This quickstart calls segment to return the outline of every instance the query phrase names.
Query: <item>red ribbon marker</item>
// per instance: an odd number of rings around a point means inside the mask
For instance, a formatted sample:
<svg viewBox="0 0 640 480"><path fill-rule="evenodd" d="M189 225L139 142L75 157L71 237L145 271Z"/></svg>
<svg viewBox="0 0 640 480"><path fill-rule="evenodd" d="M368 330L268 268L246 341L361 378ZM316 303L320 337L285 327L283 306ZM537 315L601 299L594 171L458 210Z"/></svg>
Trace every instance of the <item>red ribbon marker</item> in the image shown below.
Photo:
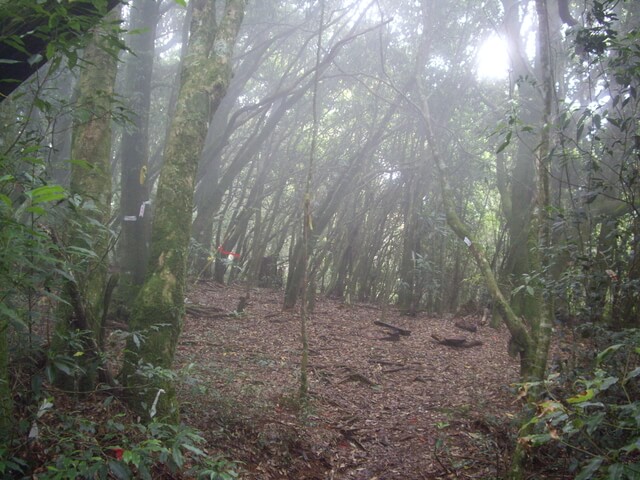
<svg viewBox="0 0 640 480"><path fill-rule="evenodd" d="M241 255L237 253L229 251L224 250L222 245L220 245L217 250L223 255L230 255L234 257L235 258L240 258Z"/></svg>
<svg viewBox="0 0 640 480"><path fill-rule="evenodd" d="M123 458L124 449L117 447L110 447L110 448L112 451L113 456L117 459L115 460L121 461Z"/></svg>

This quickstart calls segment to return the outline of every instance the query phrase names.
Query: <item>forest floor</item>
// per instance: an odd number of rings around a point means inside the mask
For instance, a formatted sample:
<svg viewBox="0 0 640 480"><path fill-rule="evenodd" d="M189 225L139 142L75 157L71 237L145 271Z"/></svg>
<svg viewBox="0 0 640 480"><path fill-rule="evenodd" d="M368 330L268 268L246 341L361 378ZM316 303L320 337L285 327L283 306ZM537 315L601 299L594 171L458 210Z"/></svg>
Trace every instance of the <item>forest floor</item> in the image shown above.
<svg viewBox="0 0 640 480"><path fill-rule="evenodd" d="M509 450L514 443L515 418L520 406L515 400L512 384L518 381L518 361L507 356L508 331L481 325L474 334L455 327L456 318L406 317L391 308L385 312L375 305L347 304L319 296L308 326L310 403L302 416L298 407L301 350L299 313L282 311L282 291L251 289L249 304L242 314L232 314L247 290L243 287L223 287L210 283L198 283L189 291L189 308L178 347L176 367L188 372L180 390L183 420L203 432L212 448L238 463L243 479L365 479L372 480L458 478L501 479L508 464ZM463 337L483 344L470 348L452 348L435 342L433 334L441 338ZM380 320L412 332L405 337L373 323Z"/></svg>

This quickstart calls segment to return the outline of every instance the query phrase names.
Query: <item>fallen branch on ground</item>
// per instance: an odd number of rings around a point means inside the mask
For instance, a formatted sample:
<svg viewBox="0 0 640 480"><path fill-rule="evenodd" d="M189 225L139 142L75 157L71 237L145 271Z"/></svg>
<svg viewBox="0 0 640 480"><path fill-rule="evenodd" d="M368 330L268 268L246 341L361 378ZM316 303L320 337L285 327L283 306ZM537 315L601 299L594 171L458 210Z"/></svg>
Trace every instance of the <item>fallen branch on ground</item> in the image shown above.
<svg viewBox="0 0 640 480"><path fill-rule="evenodd" d="M187 304L185 307L186 313L191 315L198 316L207 316L213 313L218 313L226 311L221 308L217 307L198 304Z"/></svg>
<svg viewBox="0 0 640 480"><path fill-rule="evenodd" d="M380 321L375 321L373 322L374 324L391 330L396 334L403 336L409 336L411 335L411 331L405 329Z"/></svg>
<svg viewBox="0 0 640 480"><path fill-rule="evenodd" d="M477 325L475 321L470 321L467 319L462 319L454 323L456 327L469 332L474 333L477 331Z"/></svg>
<svg viewBox="0 0 640 480"><path fill-rule="evenodd" d="M431 337L439 343L443 345L455 348L469 348L482 345L482 341L476 340L469 341L465 338L442 338L432 333Z"/></svg>

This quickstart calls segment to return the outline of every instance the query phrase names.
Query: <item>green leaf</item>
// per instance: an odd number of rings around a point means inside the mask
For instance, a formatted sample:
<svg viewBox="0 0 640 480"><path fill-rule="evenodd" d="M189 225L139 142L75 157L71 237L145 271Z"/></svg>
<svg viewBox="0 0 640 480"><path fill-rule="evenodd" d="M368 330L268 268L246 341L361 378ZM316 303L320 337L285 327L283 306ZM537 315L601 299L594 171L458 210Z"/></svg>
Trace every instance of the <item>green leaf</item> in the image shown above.
<svg viewBox="0 0 640 480"><path fill-rule="evenodd" d="M44 59L42 55L38 53L38 54L33 55L28 58L27 61L30 66L33 66L42 62Z"/></svg>
<svg viewBox="0 0 640 480"><path fill-rule="evenodd" d="M623 465L619 463L611 464L608 468L608 474L607 479L610 480L618 480L623 478L624 470L624 465Z"/></svg>
<svg viewBox="0 0 640 480"><path fill-rule="evenodd" d="M616 344L610 346L598 354L596 358L596 364L599 365L607 358L613 353L620 349L623 345L624 344Z"/></svg>
<svg viewBox="0 0 640 480"><path fill-rule="evenodd" d="M507 133L503 142L498 148L496 151L496 155L500 153L507 148L510 143L511 137L512 137L512 133L511 131L507 132Z"/></svg>
<svg viewBox="0 0 640 480"><path fill-rule="evenodd" d="M90 169L90 170L95 168L95 166L88 162L88 161L80 159L72 159L68 162L73 166L77 166L83 168Z"/></svg>
<svg viewBox="0 0 640 480"><path fill-rule="evenodd" d="M619 381L618 377L610 376L602 379L597 383L596 384L600 391L604 391L606 390Z"/></svg>
<svg viewBox="0 0 640 480"><path fill-rule="evenodd" d="M138 467L138 474L142 480L152 480L152 477L146 465L141 463Z"/></svg>
<svg viewBox="0 0 640 480"><path fill-rule="evenodd" d="M627 383L630 379L637 377L639 374L640 376L640 367L637 367L626 376L623 382L623 383Z"/></svg>
<svg viewBox="0 0 640 480"><path fill-rule="evenodd" d="M186 8L187 6L186 0L174 0L176 4L177 4L181 6Z"/></svg>
<svg viewBox="0 0 640 480"><path fill-rule="evenodd" d="M174 447L172 450L172 458L178 468L181 469L184 464L184 458L181 451L179 447Z"/></svg>
<svg viewBox="0 0 640 480"><path fill-rule="evenodd" d="M529 443L533 446L539 446L548 443L552 438L551 434L546 433L544 434L535 434L522 437L522 441L523 440Z"/></svg>
<svg viewBox="0 0 640 480"><path fill-rule="evenodd" d="M26 212L32 213L36 215L37 216L44 215L46 212L46 210L39 206L31 206L26 209Z"/></svg>
<svg viewBox="0 0 640 480"><path fill-rule="evenodd" d="M622 450L629 453L635 451L640 451L640 437L635 439L633 439L635 440L621 449Z"/></svg>
<svg viewBox="0 0 640 480"><path fill-rule="evenodd" d="M76 246L70 246L66 248L70 253L74 253L77 254L91 258L97 258L97 254L93 251L88 249Z"/></svg>
<svg viewBox="0 0 640 480"><path fill-rule="evenodd" d="M604 412L600 412L598 413L585 416L585 423L587 434L591 435L599 429L604 421L606 416Z"/></svg>
<svg viewBox="0 0 640 480"><path fill-rule="evenodd" d="M66 362L62 360L54 360L53 363L54 367L69 376L73 375L73 370L71 366Z"/></svg>
<svg viewBox="0 0 640 480"><path fill-rule="evenodd" d="M589 389L584 392L584 393L571 397L567 399L567 402L571 404L575 404L585 402L592 399L595 395L595 391L593 389Z"/></svg>
<svg viewBox="0 0 640 480"><path fill-rule="evenodd" d="M4 203L7 207L11 208L12 203L10 198L5 195L4 193L0 193L0 202Z"/></svg>
<svg viewBox="0 0 640 480"><path fill-rule="evenodd" d="M76 65L78 60L78 56L76 51L74 50L67 53L67 57L68 67L69 69L73 69Z"/></svg>
<svg viewBox="0 0 640 480"><path fill-rule="evenodd" d="M54 43L53 42L49 42L46 47L46 51L45 55L48 60L49 58L49 60L53 58L56 52L56 48Z"/></svg>
<svg viewBox="0 0 640 480"><path fill-rule="evenodd" d="M205 452L202 450L192 445L188 444L184 444L183 447L188 450L199 456L205 456Z"/></svg>
<svg viewBox="0 0 640 480"><path fill-rule="evenodd" d="M38 204L48 202L60 200L66 198L66 193L65 189L61 186L57 185L44 185L46 186L39 187L29 192L28 193L34 204Z"/></svg>
<svg viewBox="0 0 640 480"><path fill-rule="evenodd" d="M25 330L28 328L26 323L20 318L15 310L10 308L3 302L0 305L0 317L4 316L9 318L11 323L14 328L19 328L20 330L24 329Z"/></svg>
<svg viewBox="0 0 640 480"><path fill-rule="evenodd" d="M585 466L575 478L575 480L587 480L593 478L593 476L599 469L603 462L603 457L596 456Z"/></svg>
<svg viewBox="0 0 640 480"><path fill-rule="evenodd" d="M148 27L144 27L144 28L131 29L127 31L127 34L132 35L140 35L149 32L149 28Z"/></svg>
<svg viewBox="0 0 640 480"><path fill-rule="evenodd" d="M131 472L127 466L121 462L113 460L109 460L108 464L110 472L119 480L128 480L132 477Z"/></svg>

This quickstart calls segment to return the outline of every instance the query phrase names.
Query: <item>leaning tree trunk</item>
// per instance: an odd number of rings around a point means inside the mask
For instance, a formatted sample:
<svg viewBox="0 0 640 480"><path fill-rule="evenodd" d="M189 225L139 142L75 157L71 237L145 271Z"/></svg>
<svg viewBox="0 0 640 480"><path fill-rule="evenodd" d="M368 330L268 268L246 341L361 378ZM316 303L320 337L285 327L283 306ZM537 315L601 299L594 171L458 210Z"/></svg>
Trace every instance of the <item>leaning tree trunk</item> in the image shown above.
<svg viewBox="0 0 640 480"><path fill-rule="evenodd" d="M527 325L523 319L517 315L512 306L502 293L483 248L477 241L468 226L463 223L456 211L453 192L449 182L448 167L438 149L436 138L433 129L433 120L430 113L425 80L418 76L417 81L419 88L419 110L424 122L427 143L438 172L443 198L443 202L448 225L467 246L485 280L486 286L511 335L513 348L520 354L521 375L524 380L540 380L545 372L551 328L548 316L543 313ZM548 221L547 216L548 188L547 167L550 148L550 137L544 128L537 154L532 159L537 170L539 216L537 220L539 245L548 246ZM550 117L552 84L543 86L545 92L544 101L545 115L543 120L547 121ZM427 60L426 49L426 42L422 42L417 58L416 71L420 71ZM541 290L535 297L538 312L545 312ZM429 31L425 7L423 8L424 31ZM548 53L548 37L543 34L545 45L541 45L541 49ZM543 67L550 68L549 64L542 59ZM544 81L551 77L545 70ZM422 0L425 6L427 0Z"/></svg>
<svg viewBox="0 0 640 480"><path fill-rule="evenodd" d="M122 380L128 392L131 406L145 419L157 416L176 422L179 416L174 387L169 376L151 373L171 368L184 314L184 298L187 254L190 238L194 186L198 160L204 144L208 122L218 106L228 87L231 76L231 62L233 49L244 14L247 0L227 0L222 18L216 27L216 6L213 0L197 0L194 5L188 50L182 69L181 84L175 113L169 130L157 195L147 276L135 302L130 330L144 332L144 342L128 341Z"/></svg>
<svg viewBox="0 0 640 480"><path fill-rule="evenodd" d="M388 124L399 105L403 93L398 93L396 100L387 109L383 117L359 150L354 156L345 172L336 180L331 189L327 194L313 221L314 225L313 232L309 239L309 244L305 246L309 256L313 255L316 240L322 235L341 203L353 187L353 181L362 170L364 162L369 159L380 143L383 136L381 133ZM295 244L291 251L288 274L283 305L283 309L294 309L300 293L303 277L303 244L300 238Z"/></svg>
<svg viewBox="0 0 640 480"><path fill-rule="evenodd" d="M70 275L74 278L66 283L64 296L68 303L61 304L57 333L52 348L60 354L75 355L79 368L71 375L60 371L56 381L59 385L70 390L89 391L95 387L100 369L100 351L103 340L103 325L106 307L105 292L107 285L107 255L110 239L107 223L110 217L111 191L110 150L111 140L111 106L117 67L117 54L109 45L109 34L106 22L95 30L93 39L87 47L84 56L85 65L81 72L78 87L78 104L87 119L73 126L71 157L75 160L72 166L70 192L80 198L79 210L84 211L79 221L69 222L67 236L64 240L78 252L91 251L93 255L77 254L68 260L77 267ZM77 355L78 349L70 350L68 336L80 332L84 355Z"/></svg>

